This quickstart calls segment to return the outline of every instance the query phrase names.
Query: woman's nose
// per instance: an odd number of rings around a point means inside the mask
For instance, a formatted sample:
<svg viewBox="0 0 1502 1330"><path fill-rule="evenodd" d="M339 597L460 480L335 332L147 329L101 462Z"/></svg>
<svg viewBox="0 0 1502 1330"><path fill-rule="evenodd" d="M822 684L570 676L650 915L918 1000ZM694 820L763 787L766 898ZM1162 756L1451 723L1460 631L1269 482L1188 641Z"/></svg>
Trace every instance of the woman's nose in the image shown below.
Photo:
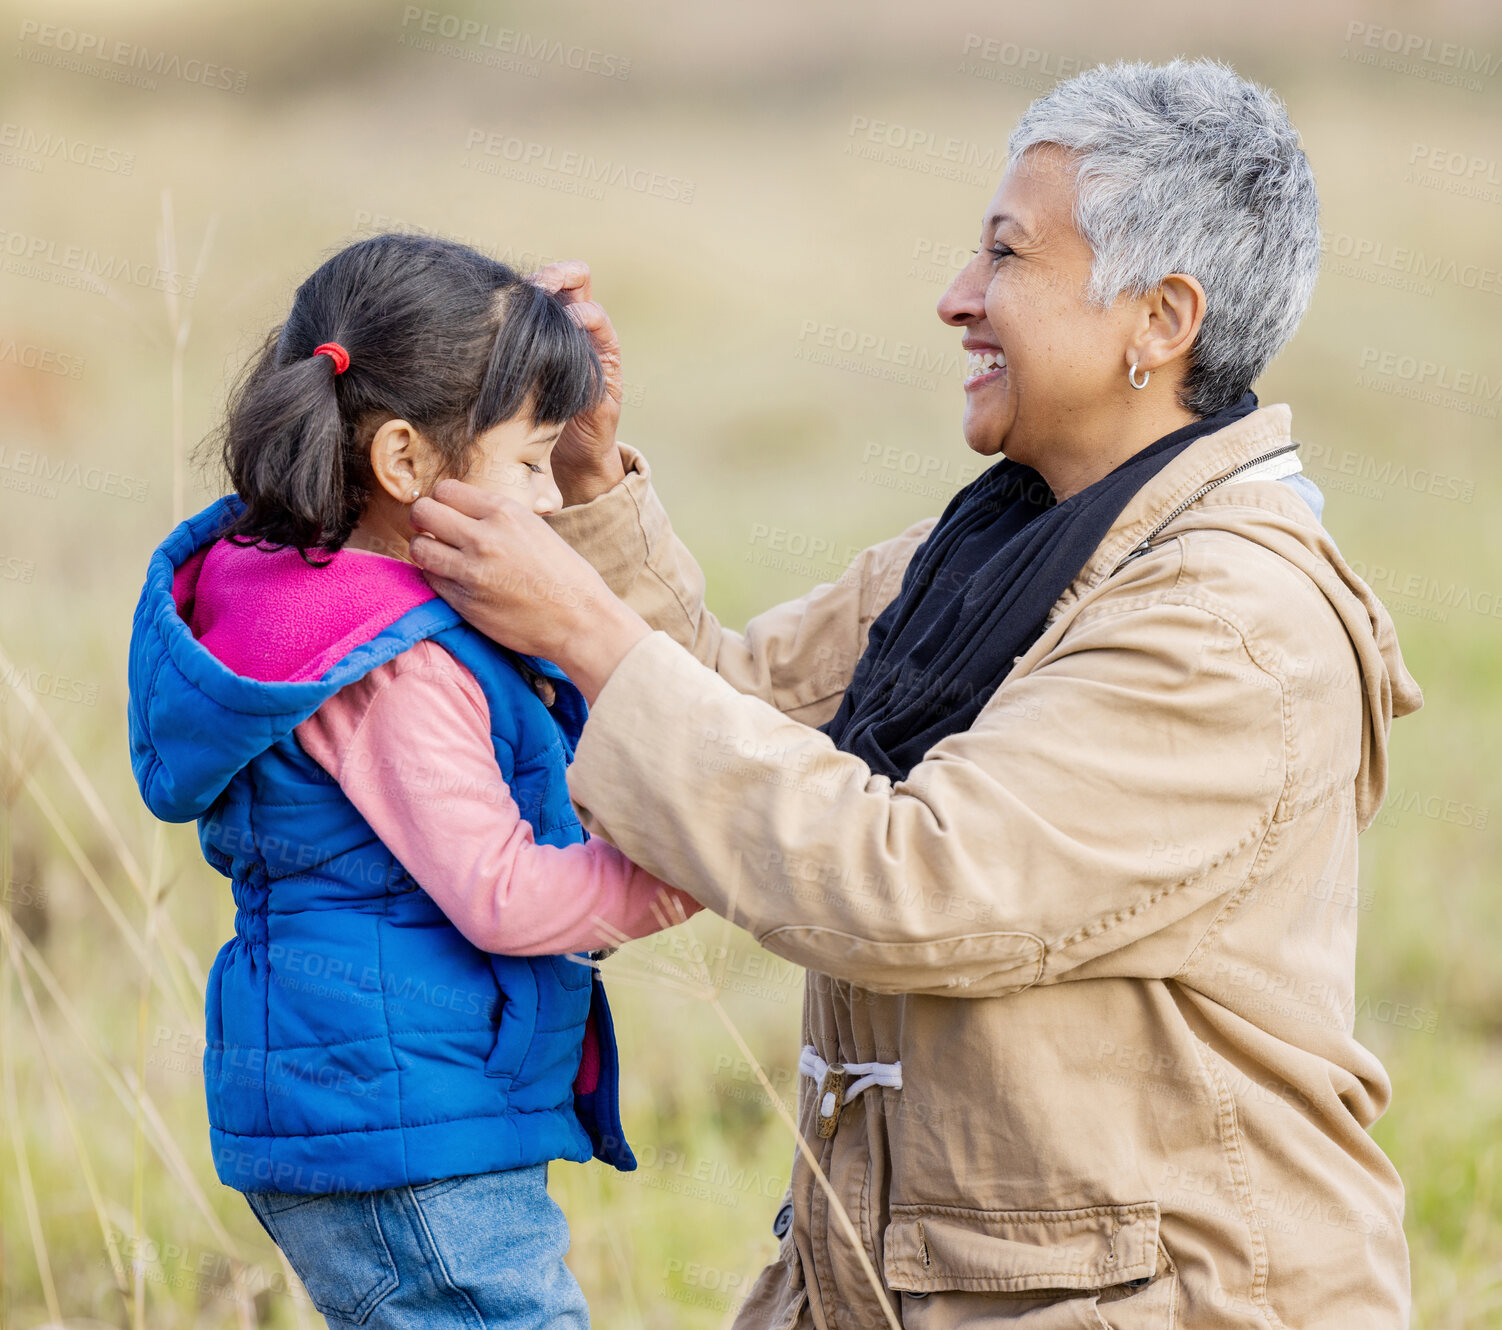
<svg viewBox="0 0 1502 1330"><path fill-rule="evenodd" d="M986 281L977 261L973 260L954 279L938 302L937 311L942 321L951 326L964 326L985 316L985 301Z"/></svg>

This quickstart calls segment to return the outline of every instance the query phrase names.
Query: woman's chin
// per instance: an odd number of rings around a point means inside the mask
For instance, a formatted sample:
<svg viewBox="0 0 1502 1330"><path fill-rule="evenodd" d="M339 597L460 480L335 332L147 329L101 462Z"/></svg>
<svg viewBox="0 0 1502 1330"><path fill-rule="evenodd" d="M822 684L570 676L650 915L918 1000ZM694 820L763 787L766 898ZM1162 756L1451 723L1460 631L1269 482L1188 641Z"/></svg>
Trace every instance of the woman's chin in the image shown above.
<svg viewBox="0 0 1502 1330"><path fill-rule="evenodd" d="M977 409L977 403L968 403L963 422L963 433L968 447L974 452L983 456L992 456L1002 452L1009 422L1000 418L1000 413L991 410Z"/></svg>

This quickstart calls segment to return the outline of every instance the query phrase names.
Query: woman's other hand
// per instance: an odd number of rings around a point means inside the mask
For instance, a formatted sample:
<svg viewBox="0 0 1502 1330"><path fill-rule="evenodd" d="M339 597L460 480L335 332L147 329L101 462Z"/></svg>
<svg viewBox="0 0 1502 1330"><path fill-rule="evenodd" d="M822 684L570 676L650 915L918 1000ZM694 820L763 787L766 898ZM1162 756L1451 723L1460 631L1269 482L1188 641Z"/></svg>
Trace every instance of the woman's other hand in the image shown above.
<svg viewBox="0 0 1502 1330"><path fill-rule="evenodd" d="M480 632L524 654L542 656L563 669L591 705L627 650L652 630L645 620L610 591L597 571L539 516L517 500L453 479L445 479L408 509L417 533L410 543L411 556L438 593Z"/></svg>
<svg viewBox="0 0 1502 1330"><path fill-rule="evenodd" d="M529 279L547 290L556 292L567 302L570 315L589 334L605 373L605 393L598 406L569 420L553 452L553 472L566 507L584 503L618 483L626 474L615 443L623 396L620 344L604 306L591 298L591 274L587 263L579 260L564 260L548 264Z"/></svg>

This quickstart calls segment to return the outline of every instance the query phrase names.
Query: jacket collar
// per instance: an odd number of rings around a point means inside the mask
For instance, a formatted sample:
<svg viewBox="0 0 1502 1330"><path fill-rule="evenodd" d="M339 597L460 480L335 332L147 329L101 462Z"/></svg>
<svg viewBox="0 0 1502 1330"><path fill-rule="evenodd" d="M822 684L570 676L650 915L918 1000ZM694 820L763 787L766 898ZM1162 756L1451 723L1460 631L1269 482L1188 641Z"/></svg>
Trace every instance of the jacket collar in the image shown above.
<svg viewBox="0 0 1502 1330"><path fill-rule="evenodd" d="M1152 531L1206 485L1228 475L1236 468L1291 445L1291 408L1283 402L1263 406L1222 429L1198 439L1173 460L1130 500L1084 567L1050 614L1050 621L1077 598L1105 581Z"/></svg>
<svg viewBox="0 0 1502 1330"><path fill-rule="evenodd" d="M1391 617L1373 592L1344 561L1331 538L1299 497L1278 483L1248 486L1246 495L1217 488L1197 498L1203 488L1290 444L1291 409L1282 402L1264 407L1189 446L1131 500L1078 577L1051 611L1048 630L1018 663L1034 663L1056 647L1063 613L1112 575L1149 534L1162 527L1164 540L1189 529L1231 529L1299 568L1321 590L1346 627L1361 673L1367 725L1355 788L1358 828L1367 828L1385 798L1387 770L1386 743L1392 717L1409 714L1422 706L1422 692L1403 662Z"/></svg>

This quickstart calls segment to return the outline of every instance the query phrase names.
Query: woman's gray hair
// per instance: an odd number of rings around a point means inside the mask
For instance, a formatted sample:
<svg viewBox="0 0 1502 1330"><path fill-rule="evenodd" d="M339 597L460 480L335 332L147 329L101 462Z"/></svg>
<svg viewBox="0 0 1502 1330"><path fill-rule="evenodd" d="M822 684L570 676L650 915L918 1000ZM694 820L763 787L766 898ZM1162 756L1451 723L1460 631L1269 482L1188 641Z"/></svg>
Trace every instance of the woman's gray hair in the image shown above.
<svg viewBox="0 0 1502 1330"><path fill-rule="evenodd" d="M1060 84L1029 106L1008 139L1011 163L1037 144L1054 144L1078 153L1074 223L1095 256L1084 298L1106 308L1124 291L1135 297L1154 289L1171 273L1193 275L1206 291L1206 308L1179 399L1182 407L1202 417L1236 402L1293 334L1311 300L1320 261L1318 203L1313 173L1282 103L1272 91L1245 81L1223 61L1176 59L1164 65L1120 61L1088 70Z"/></svg>

